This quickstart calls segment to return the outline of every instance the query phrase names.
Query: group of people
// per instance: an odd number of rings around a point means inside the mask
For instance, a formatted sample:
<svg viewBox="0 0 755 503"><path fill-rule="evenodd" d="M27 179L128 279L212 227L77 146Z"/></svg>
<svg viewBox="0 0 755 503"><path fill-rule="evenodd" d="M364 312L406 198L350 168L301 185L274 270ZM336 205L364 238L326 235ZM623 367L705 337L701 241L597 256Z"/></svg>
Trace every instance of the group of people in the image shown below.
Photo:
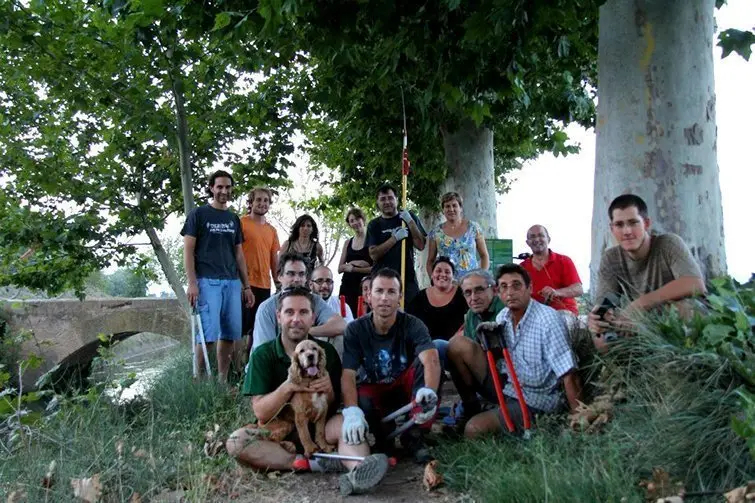
<svg viewBox="0 0 755 503"><path fill-rule="evenodd" d="M230 174L220 171L210 177L208 189L213 201L191 212L183 229L189 301L199 312L208 344L217 344L219 378L226 379L235 343L248 333L251 350L242 389L249 397L256 422L235 431L227 441L227 451L242 463L260 470L309 469L315 471L341 471L342 494L364 492L378 484L385 474L394 443L388 439L395 424L381 419L406 403L422 404L409 413L414 424L400 435L400 443L418 463L432 459L424 438L437 416L442 382L448 374L462 398L456 413L456 432L468 438L507 430L504 415L512 418L518 432L523 430L525 413L531 417L576 408L582 395L577 362L571 344L566 321L578 313L576 300L584 291L572 259L551 250L548 229L536 224L527 231L527 243L533 254L520 264L505 264L492 275L481 227L463 217L463 200L456 192L443 195L442 206L446 221L427 235L417 215L398 206L396 188L384 184L375 192L379 216L367 223L361 210L351 209L345 219L355 233L342 250L338 271L343 274L340 296L334 296L333 274L323 263L315 222L308 215L298 218L289 238L279 250L275 229L264 219L272 201L269 189L258 188L249 192L248 215L240 218L226 208L234 182ZM605 251L601 261L596 298L600 301L587 317L596 348L603 351L616 333L630 332L636 313L705 293L704 279L691 252L677 235L652 233L646 204L636 195L617 196L608 209L611 229L618 245ZM265 425L300 391L323 393L331 409L324 436L348 460L307 459L265 438ZM509 351L526 406L523 412L512 381L504 376L502 392L507 413L502 412L479 330L500 333ZM328 377L315 380L305 390L291 381L288 370L296 345L307 338L316 341L326 354ZM415 251L430 247L427 267L432 286L420 291L413 267ZM407 266L403 280L400 274L402 242ZM280 288L271 296L271 274ZM374 436L374 446L368 445L368 432Z"/></svg>

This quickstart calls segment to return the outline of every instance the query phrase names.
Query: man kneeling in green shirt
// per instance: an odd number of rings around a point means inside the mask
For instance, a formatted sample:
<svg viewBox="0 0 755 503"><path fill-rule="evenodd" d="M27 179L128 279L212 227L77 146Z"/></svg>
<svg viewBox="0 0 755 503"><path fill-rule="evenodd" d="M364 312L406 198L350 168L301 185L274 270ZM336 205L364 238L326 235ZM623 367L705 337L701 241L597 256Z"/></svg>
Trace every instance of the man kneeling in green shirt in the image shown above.
<svg viewBox="0 0 755 503"><path fill-rule="evenodd" d="M384 477L388 467L388 460L384 454L370 454L367 442L349 446L341 437L343 415L335 414L326 422L325 440L332 445L338 444L338 453L345 456L364 457L362 461L339 461L331 459L313 459L308 462L303 456L290 453L278 443L264 439L267 433L262 425L275 418L288 403L295 392L317 392L326 394L332 415L340 401L341 362L333 346L326 342L314 341L325 350L327 371L329 375L315 380L307 387L295 384L289 380L288 371L296 345L304 339L311 339L309 331L314 322L314 299L308 289L301 287L285 289L278 299L276 316L281 333L275 340L265 343L252 353L252 359L243 386L243 394L251 397L251 407L259 424L250 424L233 432L226 443L227 452L241 463L258 470L303 470L308 466L313 471L349 471L340 478L341 493L345 495L364 492L376 486ZM285 440L295 443L298 453L303 450L294 430Z"/></svg>

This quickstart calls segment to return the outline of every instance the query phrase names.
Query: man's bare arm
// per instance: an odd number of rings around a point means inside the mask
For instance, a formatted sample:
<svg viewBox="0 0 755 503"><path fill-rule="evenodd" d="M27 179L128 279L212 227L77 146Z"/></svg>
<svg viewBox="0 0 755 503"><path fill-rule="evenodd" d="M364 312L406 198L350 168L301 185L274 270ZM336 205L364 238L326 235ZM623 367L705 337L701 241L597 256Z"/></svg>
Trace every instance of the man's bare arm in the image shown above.
<svg viewBox="0 0 755 503"><path fill-rule="evenodd" d="M252 397L252 408L255 416L259 423L265 423L273 419L290 399L293 393L297 391L306 391L307 388L295 385L289 381L285 381L275 391L262 395L257 395Z"/></svg>
<svg viewBox="0 0 755 503"><path fill-rule="evenodd" d="M566 298L572 298L581 296L584 292L583 287L581 283L575 283L564 288L556 289L557 294L561 297Z"/></svg>
<svg viewBox="0 0 755 503"><path fill-rule="evenodd" d="M425 386L432 389L437 392L440 384L441 367L440 363L438 349L432 348L421 352L418 356L424 367L424 376Z"/></svg>
<svg viewBox="0 0 755 503"><path fill-rule="evenodd" d="M581 381L575 368L563 376L563 382L569 407L572 411L576 409L582 399L582 388Z"/></svg>
<svg viewBox="0 0 755 503"><path fill-rule="evenodd" d="M310 335L317 337L335 337L343 334L346 327L346 322L340 315L335 314L322 325L314 326L309 331Z"/></svg>
<svg viewBox="0 0 755 503"><path fill-rule="evenodd" d="M371 246L369 247L368 252L371 258L376 262L380 260L392 247L399 242L392 236L384 242L379 245Z"/></svg>
<svg viewBox="0 0 755 503"><path fill-rule="evenodd" d="M695 276L685 276L676 279L670 282L658 289L641 296L635 300L629 305L628 309L647 310L664 303L705 294L707 291L703 279Z"/></svg>
<svg viewBox="0 0 755 503"><path fill-rule="evenodd" d="M187 277L187 298L190 305L194 307L198 298L198 284L196 275L195 260L194 255L196 243L196 237L194 236L184 235L184 265Z"/></svg>
<svg viewBox="0 0 755 503"><path fill-rule="evenodd" d="M349 369L343 369L341 377L341 387L343 398L344 407L357 406L358 404L358 395L356 383L356 371Z"/></svg>
<svg viewBox="0 0 755 503"><path fill-rule="evenodd" d="M425 237L419 229L414 220L412 219L408 225L409 230L412 238L412 242L415 248L421 251L425 248L426 241Z"/></svg>

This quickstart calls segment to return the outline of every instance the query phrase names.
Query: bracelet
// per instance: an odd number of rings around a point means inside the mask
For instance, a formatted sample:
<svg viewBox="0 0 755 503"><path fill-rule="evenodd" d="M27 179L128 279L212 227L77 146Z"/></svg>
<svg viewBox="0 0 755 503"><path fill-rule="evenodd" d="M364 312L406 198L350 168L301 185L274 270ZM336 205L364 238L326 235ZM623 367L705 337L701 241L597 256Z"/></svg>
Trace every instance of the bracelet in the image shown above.
<svg viewBox="0 0 755 503"><path fill-rule="evenodd" d="M244 287L243 290L251 290L251 286L246 286L248 287Z"/></svg>

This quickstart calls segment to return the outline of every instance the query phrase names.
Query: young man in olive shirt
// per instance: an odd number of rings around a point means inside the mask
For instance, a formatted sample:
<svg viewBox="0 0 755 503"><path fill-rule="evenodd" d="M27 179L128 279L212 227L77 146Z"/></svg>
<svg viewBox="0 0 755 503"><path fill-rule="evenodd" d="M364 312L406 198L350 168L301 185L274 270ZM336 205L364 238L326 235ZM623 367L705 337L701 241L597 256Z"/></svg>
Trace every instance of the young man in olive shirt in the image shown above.
<svg viewBox="0 0 755 503"><path fill-rule="evenodd" d="M277 316L281 332L276 339L263 344L251 356L251 363L255 370L255 377L247 373L242 390L244 394L252 396L251 407L259 424L263 425L276 417L296 392L318 392L326 394L331 413L335 411L339 402L340 390L341 363L333 346L326 342L314 341L325 350L328 375L315 380L307 388L289 381L288 371L296 345L304 339L314 340L308 334L314 322L314 298L307 288L293 287L282 292L277 300ZM343 455L365 457L364 461L344 461L340 463L317 462L313 460L308 463L302 458L285 450L280 444L264 439L264 426L250 425L235 431L226 442L227 452L240 462L258 470L301 470L308 465L314 470L316 466L322 471L337 471L341 468L351 469L340 481L342 495L367 491L377 485L385 475L388 465L387 458L383 454L371 455L366 441L355 444L347 444L341 440L342 415L333 415L326 424L326 440L330 445L338 444L338 452ZM298 443L295 429L287 440ZM301 450L301 445L297 445L297 450Z"/></svg>
<svg viewBox="0 0 755 503"><path fill-rule="evenodd" d="M601 259L595 298L596 305L588 317L588 328L594 335L593 340L598 350L604 350L606 343L602 334L627 326L631 327L631 320L640 313L668 303L675 303L686 298L706 294L706 289L701 270L690 250L680 237L673 233L651 234L651 221L646 203L637 195L625 194L614 199L608 210L612 234L617 242L617 246L607 249ZM600 317L597 312L606 297L624 299L627 305L620 313L611 308ZM680 306L686 311L688 307Z"/></svg>

